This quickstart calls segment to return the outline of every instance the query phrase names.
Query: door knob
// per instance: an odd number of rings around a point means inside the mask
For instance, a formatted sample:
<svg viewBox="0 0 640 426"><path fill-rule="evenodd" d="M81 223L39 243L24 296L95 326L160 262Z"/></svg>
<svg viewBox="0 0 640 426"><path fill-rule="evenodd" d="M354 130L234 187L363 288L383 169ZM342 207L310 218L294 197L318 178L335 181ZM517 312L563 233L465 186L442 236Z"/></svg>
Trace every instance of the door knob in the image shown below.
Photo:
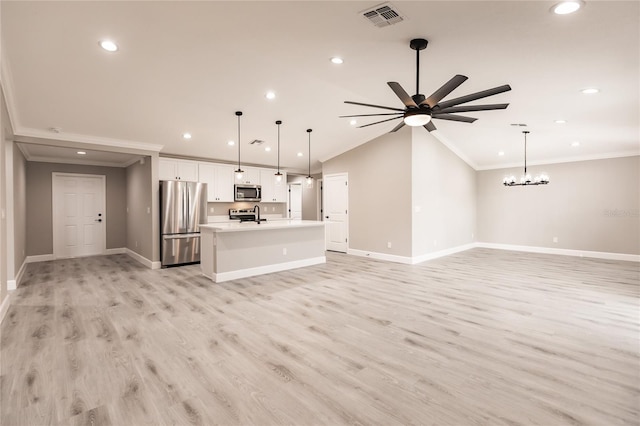
<svg viewBox="0 0 640 426"><path fill-rule="evenodd" d="M98 219L96 220L94 221L96 222L102 222L102 219Z"/></svg>

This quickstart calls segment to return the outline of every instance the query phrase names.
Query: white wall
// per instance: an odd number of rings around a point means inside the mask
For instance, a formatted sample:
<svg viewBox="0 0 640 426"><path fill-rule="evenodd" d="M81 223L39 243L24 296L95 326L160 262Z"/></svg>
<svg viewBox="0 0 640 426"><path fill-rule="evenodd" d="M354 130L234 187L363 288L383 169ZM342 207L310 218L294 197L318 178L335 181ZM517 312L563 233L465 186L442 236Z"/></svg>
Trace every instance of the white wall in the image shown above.
<svg viewBox="0 0 640 426"><path fill-rule="evenodd" d="M518 187L504 187L501 181L506 174L520 175L522 170L506 169L478 171L477 187L478 207L478 241L490 243L629 254L640 254L640 156L555 164L529 167L531 174L544 170L551 176L551 182L547 185ZM558 243L553 242L554 237L558 237Z"/></svg>

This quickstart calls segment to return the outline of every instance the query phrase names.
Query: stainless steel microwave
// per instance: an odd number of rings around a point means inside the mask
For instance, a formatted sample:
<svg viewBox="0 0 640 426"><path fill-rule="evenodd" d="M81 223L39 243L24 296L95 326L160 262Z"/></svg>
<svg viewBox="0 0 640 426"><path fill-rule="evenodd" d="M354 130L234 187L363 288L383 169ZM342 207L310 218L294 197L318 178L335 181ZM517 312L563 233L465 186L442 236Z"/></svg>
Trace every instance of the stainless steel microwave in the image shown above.
<svg viewBox="0 0 640 426"><path fill-rule="evenodd" d="M235 201L261 201L261 185L234 184L235 190L235 198L234 196Z"/></svg>

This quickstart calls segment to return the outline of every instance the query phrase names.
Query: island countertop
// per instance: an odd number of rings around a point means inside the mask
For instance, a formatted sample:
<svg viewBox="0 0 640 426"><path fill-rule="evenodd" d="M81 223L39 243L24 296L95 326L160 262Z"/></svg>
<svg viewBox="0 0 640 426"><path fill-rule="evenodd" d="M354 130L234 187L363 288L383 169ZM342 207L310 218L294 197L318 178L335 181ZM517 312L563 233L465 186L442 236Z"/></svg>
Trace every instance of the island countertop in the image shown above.
<svg viewBox="0 0 640 426"><path fill-rule="evenodd" d="M321 221L304 220L296 219L286 219L284 220L272 220L264 221L259 224L256 222L227 222L211 223L204 225L200 225L201 232L227 233L228 232L262 231L277 229L303 228L314 227L324 227L325 223Z"/></svg>

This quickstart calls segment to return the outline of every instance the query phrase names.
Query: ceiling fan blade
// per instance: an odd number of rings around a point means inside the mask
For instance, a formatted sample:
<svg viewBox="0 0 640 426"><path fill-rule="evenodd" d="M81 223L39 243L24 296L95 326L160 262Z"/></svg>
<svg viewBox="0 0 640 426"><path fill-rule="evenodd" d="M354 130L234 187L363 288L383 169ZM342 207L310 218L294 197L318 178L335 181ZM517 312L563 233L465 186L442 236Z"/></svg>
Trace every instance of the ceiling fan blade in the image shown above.
<svg viewBox="0 0 640 426"><path fill-rule="evenodd" d="M397 112L395 113L391 113L371 114L351 115L347 115L339 116L339 118L345 118L358 117L377 116L397 115L401 115L404 113Z"/></svg>
<svg viewBox="0 0 640 426"><path fill-rule="evenodd" d="M472 123L478 119L476 118L456 115L450 114L433 114L432 118L435 119L441 119L446 120L463 122Z"/></svg>
<svg viewBox="0 0 640 426"><path fill-rule="evenodd" d="M465 81L469 78L462 75L455 75L455 76L429 96L428 98L421 102L421 105L426 104L433 108L438 102L449 94Z"/></svg>
<svg viewBox="0 0 640 426"><path fill-rule="evenodd" d="M404 90L400 84L396 82L388 82L389 87L391 88L398 97L403 102L406 107L412 107L417 108L418 106L408 93Z"/></svg>
<svg viewBox="0 0 640 426"><path fill-rule="evenodd" d="M441 109L443 109L454 106L486 97L505 92L511 90L511 87L508 85L505 85L478 92L443 102L439 105Z"/></svg>
<svg viewBox="0 0 640 426"><path fill-rule="evenodd" d="M401 122L395 127L389 132L395 132L399 130L404 126L405 126L405 124L403 120L402 122Z"/></svg>
<svg viewBox="0 0 640 426"><path fill-rule="evenodd" d="M423 126L426 129L430 132L437 130L437 129L433 123L433 121L431 121L429 122Z"/></svg>
<svg viewBox="0 0 640 426"><path fill-rule="evenodd" d="M370 104L361 103L349 101L344 101L344 103L357 105L384 109L397 111L402 112L404 112L404 109L382 106Z"/></svg>
<svg viewBox="0 0 640 426"><path fill-rule="evenodd" d="M491 104L483 105L463 106L459 106L444 108L437 108L433 109L433 113L439 114L440 113L453 113L462 112L481 111L502 109L506 109L509 105L507 102L502 104Z"/></svg>
<svg viewBox="0 0 640 426"><path fill-rule="evenodd" d="M369 126L385 122L397 119L403 117L395 117L393 118L392 118L376 122L360 126L357 127L359 128L367 127Z"/></svg>

